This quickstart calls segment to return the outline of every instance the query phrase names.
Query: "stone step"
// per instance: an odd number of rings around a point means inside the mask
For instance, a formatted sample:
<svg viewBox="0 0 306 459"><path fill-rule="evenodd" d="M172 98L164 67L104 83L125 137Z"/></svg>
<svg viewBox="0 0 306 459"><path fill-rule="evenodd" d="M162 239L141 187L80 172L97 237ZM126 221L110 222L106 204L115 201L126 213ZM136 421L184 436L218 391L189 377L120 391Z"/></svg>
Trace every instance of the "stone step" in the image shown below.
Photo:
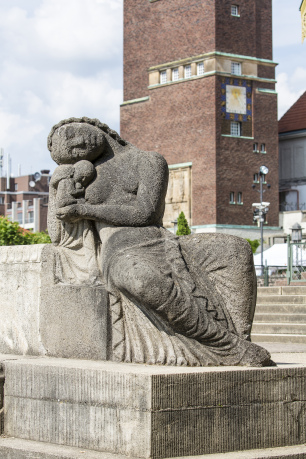
<svg viewBox="0 0 306 459"><path fill-rule="evenodd" d="M126 459L126 456L117 455L105 452L101 452L73 447L63 446L8 437L0 437L0 455L1 459L81 459ZM242 451L236 451L227 453L193 456L193 459L202 459L206 458L213 459L274 459L278 458L291 459L301 459L306 457L306 445L295 445L290 446Z"/></svg>
<svg viewBox="0 0 306 459"><path fill-rule="evenodd" d="M283 286L282 289L282 295L306 295L306 286Z"/></svg>
<svg viewBox="0 0 306 459"><path fill-rule="evenodd" d="M264 323L275 323L277 320L277 323L285 323L294 324L292 323L306 324L306 314L296 314L290 313L288 314L279 312L274 314L268 313L260 313L256 312L254 319L254 322L259 323L257 322Z"/></svg>
<svg viewBox="0 0 306 459"><path fill-rule="evenodd" d="M289 286L266 287L258 287L257 292L258 296L277 295L306 295L306 286L293 286L291 285Z"/></svg>
<svg viewBox="0 0 306 459"><path fill-rule="evenodd" d="M127 457L106 452L102 452L74 447L27 440L11 437L0 437L0 458L3 459L68 459L123 459Z"/></svg>
<svg viewBox="0 0 306 459"><path fill-rule="evenodd" d="M306 324L301 324L295 323L297 324L287 323L261 323L253 322L252 330L254 333L281 334L303 335L304 333L306 337Z"/></svg>
<svg viewBox="0 0 306 459"><path fill-rule="evenodd" d="M278 314L284 314L289 313L293 315L296 314L306 314L306 304L275 304L271 303L269 304L257 304L256 306L255 315L263 313Z"/></svg>
<svg viewBox="0 0 306 459"><path fill-rule="evenodd" d="M306 304L306 295L295 295L297 296L291 295L262 295L257 298L257 304L276 303L282 303L301 304Z"/></svg>
<svg viewBox="0 0 306 459"><path fill-rule="evenodd" d="M267 295L281 295L282 293L282 287L280 286L278 287L259 287L257 290L257 292L258 296Z"/></svg>
<svg viewBox="0 0 306 459"><path fill-rule="evenodd" d="M279 334L281 333L275 334L256 333L258 332L251 334L251 338L253 342L258 343L280 343L301 344L306 344L306 335L286 334Z"/></svg>

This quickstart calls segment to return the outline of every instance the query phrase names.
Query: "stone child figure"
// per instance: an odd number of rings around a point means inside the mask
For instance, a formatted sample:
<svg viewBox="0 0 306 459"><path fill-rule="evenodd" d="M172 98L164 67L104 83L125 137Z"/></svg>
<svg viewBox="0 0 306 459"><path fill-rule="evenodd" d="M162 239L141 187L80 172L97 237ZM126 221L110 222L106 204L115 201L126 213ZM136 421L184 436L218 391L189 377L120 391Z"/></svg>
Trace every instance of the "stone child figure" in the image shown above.
<svg viewBox="0 0 306 459"><path fill-rule="evenodd" d="M62 199L58 184L69 185L65 180L75 180L73 176L59 181L55 179L51 181L48 226L52 241L61 249L78 254L86 244L87 252L96 250L101 279L109 293L112 334L112 359L117 361L172 365L241 365L260 366L271 365L270 356L266 350L250 342L250 334L256 298L256 282L252 254L249 244L240 238L213 234L194 235L178 238L162 227L168 179L168 167L164 158L157 153L143 151L125 141L115 132L99 121L85 118L64 120L53 127L48 138L48 147L54 160L60 165L53 175L61 174L60 169L83 160L90 161L95 166L95 176L85 188L85 199L70 193L77 202L71 204ZM91 251L88 242L89 235L94 242ZM82 230L87 236L82 239Z"/></svg>
<svg viewBox="0 0 306 459"><path fill-rule="evenodd" d="M95 169L92 163L86 160L82 160L77 162L76 162L74 166L70 165L63 165L58 167L52 177L52 186L57 190L56 199L56 203L59 208L78 203L76 198L85 198L85 188L95 176Z"/></svg>

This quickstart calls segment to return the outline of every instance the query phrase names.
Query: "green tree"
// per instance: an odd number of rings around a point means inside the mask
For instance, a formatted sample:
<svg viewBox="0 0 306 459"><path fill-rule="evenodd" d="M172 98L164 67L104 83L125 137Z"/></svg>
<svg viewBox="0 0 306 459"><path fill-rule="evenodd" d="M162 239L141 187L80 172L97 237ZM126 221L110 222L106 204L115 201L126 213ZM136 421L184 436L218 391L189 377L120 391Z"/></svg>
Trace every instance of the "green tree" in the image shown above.
<svg viewBox="0 0 306 459"><path fill-rule="evenodd" d="M51 240L49 235L47 231L43 231L41 232L37 232L31 233L32 241L31 243L34 244L44 244L51 243Z"/></svg>
<svg viewBox="0 0 306 459"><path fill-rule="evenodd" d="M246 239L249 243L251 246L251 247L253 254L255 253L257 249L260 245L260 240L256 239L254 240Z"/></svg>
<svg viewBox="0 0 306 459"><path fill-rule="evenodd" d="M17 222L12 222L6 217L0 216L0 246L25 245L47 243L51 242L49 235L45 232L39 232L33 233L23 228L21 228Z"/></svg>
<svg viewBox="0 0 306 459"><path fill-rule="evenodd" d="M183 235L187 235L191 234L191 230L190 229L187 221L185 216L183 212L181 212L179 216L177 222L177 226L178 224L176 235L180 236Z"/></svg>

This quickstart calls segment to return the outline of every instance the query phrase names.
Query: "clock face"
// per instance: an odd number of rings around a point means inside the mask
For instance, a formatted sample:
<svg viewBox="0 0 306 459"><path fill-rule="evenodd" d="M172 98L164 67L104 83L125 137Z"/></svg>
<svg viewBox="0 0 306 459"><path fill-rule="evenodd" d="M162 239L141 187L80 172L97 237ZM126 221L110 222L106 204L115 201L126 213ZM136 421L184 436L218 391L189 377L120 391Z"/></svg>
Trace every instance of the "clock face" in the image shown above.
<svg viewBox="0 0 306 459"><path fill-rule="evenodd" d="M247 113L246 92L246 88L238 86L230 85L226 85L226 112L231 113L238 114L242 114L246 115Z"/></svg>

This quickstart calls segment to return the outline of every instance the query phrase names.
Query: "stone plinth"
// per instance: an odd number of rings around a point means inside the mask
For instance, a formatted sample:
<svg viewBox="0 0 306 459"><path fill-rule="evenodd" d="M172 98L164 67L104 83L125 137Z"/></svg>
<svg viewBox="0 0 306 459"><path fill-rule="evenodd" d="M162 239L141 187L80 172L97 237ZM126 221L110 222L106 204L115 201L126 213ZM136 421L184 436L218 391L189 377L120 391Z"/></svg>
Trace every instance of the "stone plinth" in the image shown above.
<svg viewBox="0 0 306 459"><path fill-rule="evenodd" d="M5 376L5 435L31 440L143 458L161 458L208 454L295 445L306 443L305 394L306 367L292 366L276 368L241 368L235 367L201 368L182 368L43 358L22 358L18 360L4 360Z"/></svg>
<svg viewBox="0 0 306 459"><path fill-rule="evenodd" d="M108 297L107 293L103 287L69 285L57 284L54 275L54 247L50 244L44 245L0 247L0 306L1 310L0 333L0 353L26 355L46 355L65 358L100 359L107 359L109 354Z"/></svg>

